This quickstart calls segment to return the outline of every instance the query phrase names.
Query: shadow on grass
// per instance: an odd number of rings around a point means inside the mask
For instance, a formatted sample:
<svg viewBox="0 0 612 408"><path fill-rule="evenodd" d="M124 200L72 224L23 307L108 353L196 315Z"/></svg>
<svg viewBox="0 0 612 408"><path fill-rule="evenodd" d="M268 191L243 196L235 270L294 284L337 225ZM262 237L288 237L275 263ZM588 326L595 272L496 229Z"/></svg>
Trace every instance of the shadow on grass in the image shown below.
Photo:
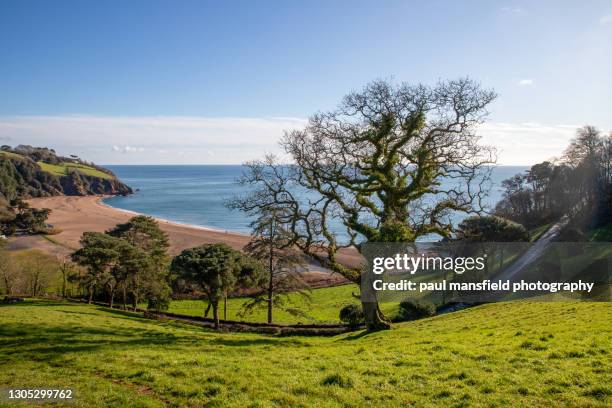
<svg viewBox="0 0 612 408"><path fill-rule="evenodd" d="M41 323L5 323L0 326L0 354L13 361L27 360L46 361L51 361L62 358L65 354L85 352L93 352L103 349L120 349L145 346L196 346L201 342L200 338L185 336L179 337L172 333L152 330L145 328L129 328L113 326L102 328L62 324L58 322L58 326L52 326Z"/></svg>
<svg viewBox="0 0 612 408"><path fill-rule="evenodd" d="M253 338L240 338L222 337L216 338L211 340L210 343L218 345L234 347L249 347L267 345L281 345L286 346L295 344L294 342L283 340L285 339L276 339L268 337L260 337L261 335L250 333L249 332L248 336ZM235 334L231 334L228 336L235 336Z"/></svg>
<svg viewBox="0 0 612 408"><path fill-rule="evenodd" d="M363 330L342 338L338 340L341 341L347 341L356 340L367 337L375 334L380 332L378 331L373 331Z"/></svg>
<svg viewBox="0 0 612 408"><path fill-rule="evenodd" d="M107 307L96 306L96 310L118 316L127 317L131 319L136 318L143 318L143 316L141 312L137 312L120 309L111 309Z"/></svg>
<svg viewBox="0 0 612 408"><path fill-rule="evenodd" d="M191 349L198 352L207 352L206 347L263 347L270 346L299 347L306 344L299 340L263 337L254 333L235 334L218 333L189 325L172 325L169 331L167 325L153 320L145 319L137 313L94 306L80 305L65 302L47 301L30 301L25 303L35 311L38 322L1 322L0 327L0 364L30 361L59 362L63 364L75 353L124 350L161 346L165 349ZM87 315L87 324L70 320L70 315ZM66 310L55 306L77 306L78 310ZM125 320L135 322L135 327L126 327ZM21 307L22 303L10 305L10 307ZM44 313L50 310L61 314ZM181 329L174 334L171 329Z"/></svg>
<svg viewBox="0 0 612 408"><path fill-rule="evenodd" d="M44 307L55 306L66 306L72 304L66 301L46 300L31 300L27 299L21 302L9 303L3 303L0 299L0 308L19 307L46 306Z"/></svg>

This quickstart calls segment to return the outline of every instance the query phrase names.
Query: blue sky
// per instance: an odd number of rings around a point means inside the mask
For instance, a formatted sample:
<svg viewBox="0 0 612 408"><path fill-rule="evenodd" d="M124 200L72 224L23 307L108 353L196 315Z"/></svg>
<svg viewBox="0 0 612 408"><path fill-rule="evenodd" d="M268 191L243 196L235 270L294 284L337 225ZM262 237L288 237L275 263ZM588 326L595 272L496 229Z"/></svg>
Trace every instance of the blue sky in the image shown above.
<svg viewBox="0 0 612 408"><path fill-rule="evenodd" d="M393 78L397 81L432 83L439 79L468 75L499 92L489 122L481 131L486 142L500 146L501 164L527 164L559 154L577 126L589 123L608 131L612 129L612 1L508 1L370 1L215 1L56 1L0 0L0 142L8 144L46 144L64 153L76 153L100 163L238 163L276 149L275 142L284 129L301 126L310 113L333 108L344 94L376 78Z"/></svg>

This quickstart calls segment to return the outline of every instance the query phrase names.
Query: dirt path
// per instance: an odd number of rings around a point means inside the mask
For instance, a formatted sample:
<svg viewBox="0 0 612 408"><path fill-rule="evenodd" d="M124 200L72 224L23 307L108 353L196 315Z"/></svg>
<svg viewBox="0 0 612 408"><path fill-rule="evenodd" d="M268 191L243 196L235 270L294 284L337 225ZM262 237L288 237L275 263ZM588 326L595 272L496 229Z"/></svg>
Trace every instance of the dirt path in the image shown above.
<svg viewBox="0 0 612 408"><path fill-rule="evenodd" d="M512 280L526 267L538 259L544 252L551 242L555 240L561 231L567 224L570 220L569 216L564 216L537 239L523 255L493 278L493 280Z"/></svg>

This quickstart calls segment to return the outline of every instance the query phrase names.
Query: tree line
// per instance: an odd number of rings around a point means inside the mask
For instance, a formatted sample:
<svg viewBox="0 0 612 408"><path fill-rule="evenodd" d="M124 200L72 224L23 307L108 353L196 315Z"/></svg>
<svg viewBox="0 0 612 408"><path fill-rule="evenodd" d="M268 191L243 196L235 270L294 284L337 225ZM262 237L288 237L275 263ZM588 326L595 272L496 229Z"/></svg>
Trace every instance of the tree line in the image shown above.
<svg viewBox="0 0 612 408"><path fill-rule="evenodd" d="M503 181L504 193L503 199L496 206L495 213L500 216L517 222L530 229L549 223L567 215L572 218L571 228L583 234L587 230L610 222L612 214L612 134L606 135L592 125L580 128L560 159L540 163L533 166L528 170ZM580 238L575 233L573 239Z"/></svg>
<svg viewBox="0 0 612 408"><path fill-rule="evenodd" d="M77 266L69 261L35 249L16 252L10 252L4 249L5 241L0 241L0 293L10 296L41 296L49 293L62 296L69 296L76 295L78 288L69 281L69 277Z"/></svg>
<svg viewBox="0 0 612 408"><path fill-rule="evenodd" d="M172 294L195 293L206 299L211 309L216 328L220 322L220 304L238 290L251 289L251 299L244 307L243 314L248 314L258 307L266 307L268 311L268 322L273 323L273 308L280 308L294 314L301 312L291 307L287 294L297 291L307 297L308 288L297 273L304 260L297 252L284 247L283 230L277 222L275 214L268 214L253 222L254 233L251 240L243 251L236 250L225 244L208 244L184 250L173 258L169 256L169 242L166 234L152 217L138 216L105 232L85 232L80 240L81 247L72 254L72 261L81 267L78 272L70 277L71 282L77 282L89 302L103 299L112 308L118 298L124 308L137 309L141 303L147 303L147 309L166 310Z"/></svg>

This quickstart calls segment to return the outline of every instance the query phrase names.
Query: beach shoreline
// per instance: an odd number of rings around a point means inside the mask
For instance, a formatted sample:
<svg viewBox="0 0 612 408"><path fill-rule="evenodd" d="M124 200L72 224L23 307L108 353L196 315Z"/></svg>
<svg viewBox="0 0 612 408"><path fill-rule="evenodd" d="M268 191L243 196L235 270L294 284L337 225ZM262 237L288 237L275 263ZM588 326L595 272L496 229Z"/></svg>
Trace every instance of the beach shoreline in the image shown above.
<svg viewBox="0 0 612 408"><path fill-rule="evenodd" d="M112 206L104 201L104 199L112 197L113 196L103 195L99 197L98 204L102 206L108 207L109 209L124 212L132 216L136 216L143 215L152 217L156 220L161 224L172 224L180 227L184 227L188 228L214 232L220 233L224 233L233 234L249 237L249 235L244 233L236 232L238 231L225 230L213 227L194 224L185 223L171 220L156 216L146 214L131 210L124 209Z"/></svg>
<svg viewBox="0 0 612 408"><path fill-rule="evenodd" d="M83 232L89 231L102 232L112 228L118 224L127 222L132 217L145 214L113 207L103 202L107 196L98 195L94 196L59 196L27 199L32 207L52 209L47 222L62 232L51 236L53 240L66 247L75 249L79 247L79 241ZM236 249L242 249L248 242L250 238L248 235L229 231L217 230L211 228L195 225L184 224L156 217L152 217L157 221L162 229L168 234L171 254L175 254L184 249L208 243L214 243L223 242Z"/></svg>
<svg viewBox="0 0 612 408"><path fill-rule="evenodd" d="M47 222L62 232L47 237L39 236L28 236L11 238L10 245L13 249L37 249L65 256L69 254L80 246L79 241L85 231L104 232L118 224L127 222L132 217L145 214L113 207L103 202L104 196L61 196L34 198L26 200L32 207L41 208L48 208L52 211ZM220 230L196 225L183 224L156 217L151 217L158 221L160 228L168 234L171 255L175 255L184 249L212 243L224 243L239 251L248 243L251 237L246 234L236 232ZM335 284L347 281L338 274L330 275L329 271L312 263L308 268L309 273L319 274L327 279L332 276ZM345 250L340 258L346 265L355 265L361 263L361 257L356 250Z"/></svg>

